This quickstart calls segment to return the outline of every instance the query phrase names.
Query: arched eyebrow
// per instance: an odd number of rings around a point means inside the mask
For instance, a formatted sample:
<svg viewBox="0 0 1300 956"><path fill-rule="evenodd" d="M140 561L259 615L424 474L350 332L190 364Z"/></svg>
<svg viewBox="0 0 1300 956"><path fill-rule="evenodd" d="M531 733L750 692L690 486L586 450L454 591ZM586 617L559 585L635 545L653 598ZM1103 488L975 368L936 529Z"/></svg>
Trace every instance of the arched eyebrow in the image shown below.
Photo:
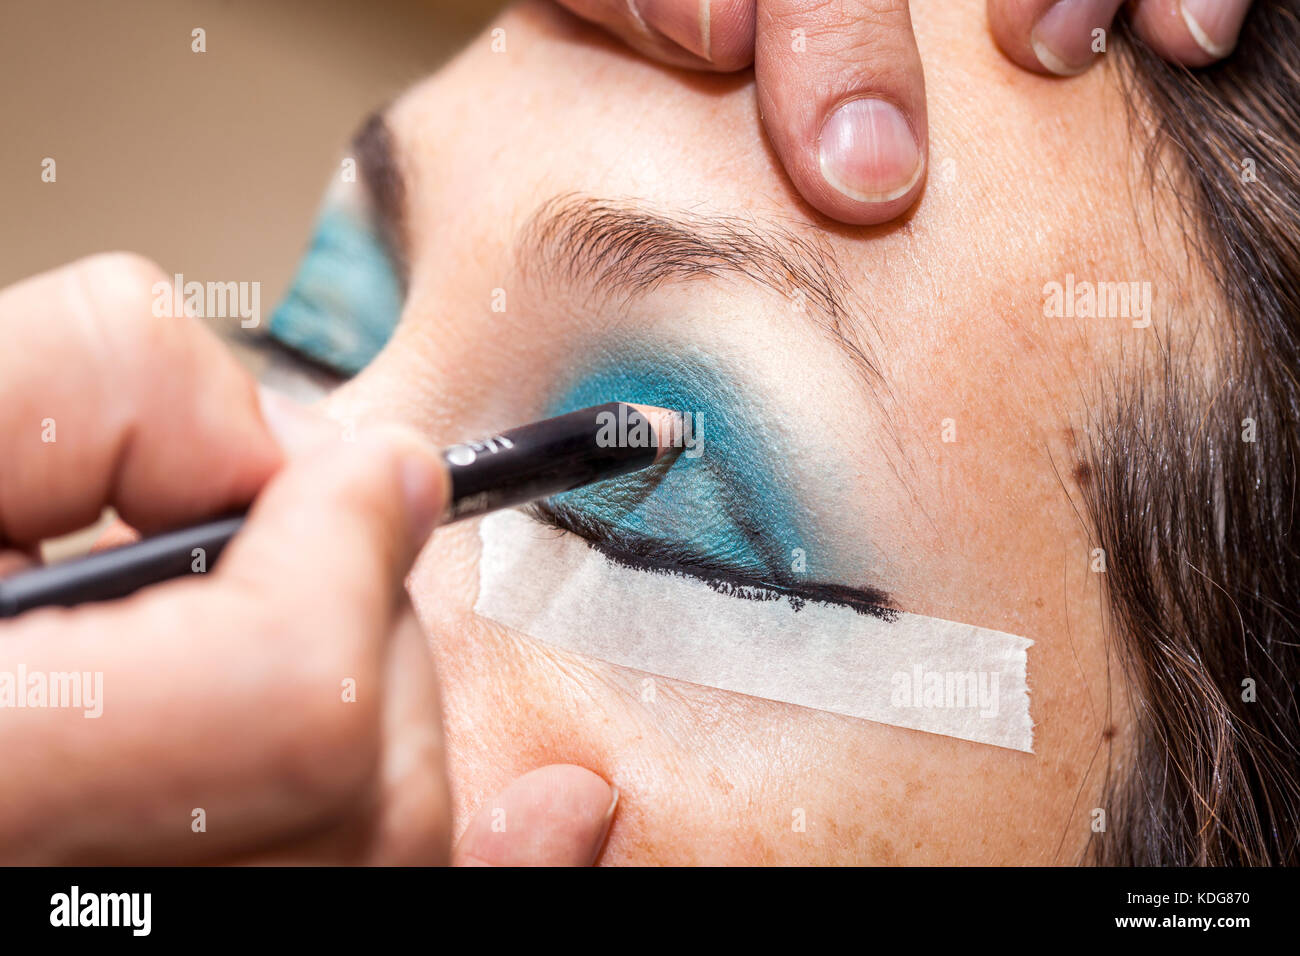
<svg viewBox="0 0 1300 956"><path fill-rule="evenodd" d="M740 277L777 293L789 301L791 313L806 320L842 350L875 390L884 386L879 369L861 343L863 329L852 285L839 267L832 250L810 226L807 230L744 216L658 209L638 200L613 200L572 193L559 195L543 203L530 216L516 238L515 261L522 274L539 282L586 286L599 296L623 299L643 295L664 284L728 276Z"/></svg>

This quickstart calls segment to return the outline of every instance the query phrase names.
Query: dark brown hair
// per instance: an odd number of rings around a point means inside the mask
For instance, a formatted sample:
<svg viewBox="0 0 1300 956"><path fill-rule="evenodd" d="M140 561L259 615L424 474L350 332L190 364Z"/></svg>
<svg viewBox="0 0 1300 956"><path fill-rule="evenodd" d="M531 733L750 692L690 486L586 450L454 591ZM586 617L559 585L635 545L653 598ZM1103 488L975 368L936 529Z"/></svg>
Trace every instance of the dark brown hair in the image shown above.
<svg viewBox="0 0 1300 956"><path fill-rule="evenodd" d="M1112 761L1105 798L1109 826L1091 839L1087 856L1100 864L1243 865L1300 863L1300 715L1295 694L1300 674L1300 545L1294 538L1300 485L1300 106L1300 0L1258 0L1249 16L1235 54L1217 66L1194 72L1166 63L1142 43L1122 17L1112 47L1134 111L1136 142L1147 143L1149 186L1174 193L1191 251L1218 284L1220 302L1192 302L1168 316L1169 330L1132 383L1111 396L1087 431L1085 456L1092 476L1082 489L1097 546L1105 549L1111 647L1126 671L1135 734L1132 749ZM1211 337L1213 359L1186 345L1197 337Z"/></svg>

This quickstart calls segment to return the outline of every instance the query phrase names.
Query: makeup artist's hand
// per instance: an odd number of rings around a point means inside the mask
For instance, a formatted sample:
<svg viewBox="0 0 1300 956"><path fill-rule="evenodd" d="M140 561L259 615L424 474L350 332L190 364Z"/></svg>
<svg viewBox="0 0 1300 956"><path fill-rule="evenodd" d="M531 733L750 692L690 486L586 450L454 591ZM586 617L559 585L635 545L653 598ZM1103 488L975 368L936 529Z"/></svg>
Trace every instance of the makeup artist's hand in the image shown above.
<svg viewBox="0 0 1300 956"><path fill-rule="evenodd" d="M825 215L850 224L876 224L896 218L913 204L923 187L928 141L924 77L906 0L593 0L559 0L566 8L612 31L644 54L676 66L730 72L754 65L760 110L767 132L791 179L806 200ZM1009 58L1030 71L1068 75L1084 72L1095 60L1093 31L1108 30L1122 0L987 0L990 31ZM1230 53L1252 0L1134 0L1133 19L1140 36L1170 60L1192 67L1207 65Z"/></svg>
<svg viewBox="0 0 1300 956"><path fill-rule="evenodd" d="M258 495L248 522L215 569L108 604L41 610L0 624L0 674L29 706L0 708L0 754L13 772L0 774L0 863L293 862L437 863L449 861L452 828L434 664L403 587L404 576L444 507L447 483L439 457L412 432L381 430L344 442L296 406L274 405L281 443L270 432L253 382L198 320L151 315L162 270L135 256L93 257L0 291L0 566L13 572L43 539L89 525L110 504L136 529L155 532L238 507ZM606 782L583 768L551 765L518 779L470 822L456 856L464 863L591 863L603 843L615 794ZM38 705L26 696L27 681L75 673L90 676L79 707Z"/></svg>

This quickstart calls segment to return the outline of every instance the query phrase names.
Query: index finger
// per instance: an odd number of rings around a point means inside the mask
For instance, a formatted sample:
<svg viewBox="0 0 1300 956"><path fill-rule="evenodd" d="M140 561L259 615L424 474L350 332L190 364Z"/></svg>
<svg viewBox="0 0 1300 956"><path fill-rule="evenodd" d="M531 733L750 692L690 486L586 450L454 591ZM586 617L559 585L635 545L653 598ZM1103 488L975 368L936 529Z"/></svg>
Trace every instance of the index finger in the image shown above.
<svg viewBox="0 0 1300 956"><path fill-rule="evenodd" d="M160 288L170 297L171 283L157 266L135 255L113 254L92 257L18 283L0 293L0 461L0 539L22 547L92 524L107 504L116 507L126 522L144 532L164 528L246 504L281 463L280 451L261 417L255 383L211 332L193 317L153 314Z"/></svg>
<svg viewBox="0 0 1300 956"><path fill-rule="evenodd" d="M427 768L440 780L441 756L432 668L418 634L409 633L400 671L387 667L396 621L411 617L402 579L447 500L442 458L411 434L383 432L319 446L287 466L269 484L214 571L159 585L118 602L36 610L4 625L0 647L0 671L83 677L78 704L14 709L0 724L0 751L25 773L0 778L0 843L10 861L153 862L180 857L213 859L304 836L370 805L373 786ZM445 806L429 806L428 850L445 856ZM396 765L380 765L383 749L401 744ZM193 810L202 809L208 830L190 829ZM385 723L394 696L403 703L394 725ZM445 794L427 785L420 791L445 804Z"/></svg>

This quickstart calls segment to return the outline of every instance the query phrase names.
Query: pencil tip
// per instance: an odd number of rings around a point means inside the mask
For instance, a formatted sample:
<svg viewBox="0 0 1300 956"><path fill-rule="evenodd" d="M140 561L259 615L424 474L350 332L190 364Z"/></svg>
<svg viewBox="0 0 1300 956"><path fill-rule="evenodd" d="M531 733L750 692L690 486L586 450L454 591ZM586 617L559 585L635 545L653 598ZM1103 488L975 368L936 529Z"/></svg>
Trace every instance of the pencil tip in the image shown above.
<svg viewBox="0 0 1300 956"><path fill-rule="evenodd" d="M652 406L627 403L645 417L650 422L656 439L657 450L655 464L666 460L679 454L683 446L684 427L682 411Z"/></svg>

